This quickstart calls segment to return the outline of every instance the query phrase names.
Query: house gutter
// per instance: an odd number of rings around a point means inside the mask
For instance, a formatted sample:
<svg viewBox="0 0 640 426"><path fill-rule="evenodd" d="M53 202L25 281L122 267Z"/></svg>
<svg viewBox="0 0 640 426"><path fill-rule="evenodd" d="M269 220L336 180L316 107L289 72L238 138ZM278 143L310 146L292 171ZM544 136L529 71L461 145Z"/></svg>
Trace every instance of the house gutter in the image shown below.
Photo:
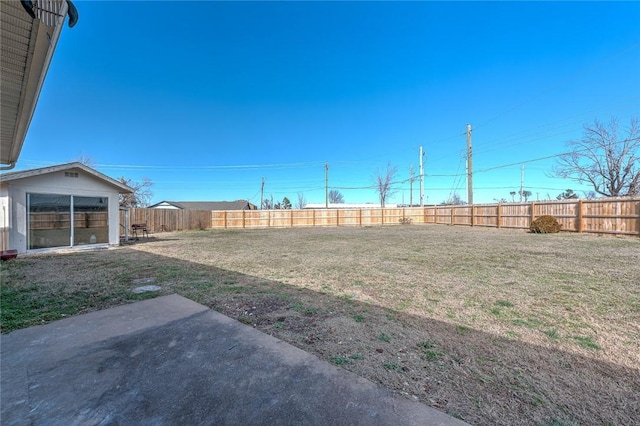
<svg viewBox="0 0 640 426"><path fill-rule="evenodd" d="M36 35L41 32L39 36L43 41L38 38L32 40L34 46L30 49L43 48L47 43L49 47L40 65L42 67L39 75L29 79L22 88L21 101L23 112L19 111L16 126L16 137L12 145L8 163L1 163L0 171L6 171L15 168L21 150L36 107L37 102L57 43L63 26L65 17L69 17L68 24L70 28L75 26L79 17L77 9L71 0L64 0L60 2L62 8L58 13L51 9L51 2L43 0L19 0L26 13L34 20L34 30ZM46 32L45 27L53 29L52 33ZM42 22L43 28L39 29ZM30 55L34 55L32 50ZM29 62L28 67L32 67ZM47 39L42 38L46 35Z"/></svg>
<svg viewBox="0 0 640 426"><path fill-rule="evenodd" d="M14 169L16 165L16 161L12 162L7 165L0 166L0 171L4 171Z"/></svg>

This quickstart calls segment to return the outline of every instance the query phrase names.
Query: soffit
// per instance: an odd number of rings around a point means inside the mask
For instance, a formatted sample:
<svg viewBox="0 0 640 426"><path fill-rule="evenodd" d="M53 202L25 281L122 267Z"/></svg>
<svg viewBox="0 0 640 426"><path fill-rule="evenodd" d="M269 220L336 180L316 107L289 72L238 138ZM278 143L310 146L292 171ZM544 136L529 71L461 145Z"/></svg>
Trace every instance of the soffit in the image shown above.
<svg viewBox="0 0 640 426"><path fill-rule="evenodd" d="M0 2L0 41L1 49L0 74L0 163L4 165L13 165L18 159L44 80L50 62L57 43L68 8L66 0L40 0L32 1L36 18L30 16L19 1L4 1Z"/></svg>

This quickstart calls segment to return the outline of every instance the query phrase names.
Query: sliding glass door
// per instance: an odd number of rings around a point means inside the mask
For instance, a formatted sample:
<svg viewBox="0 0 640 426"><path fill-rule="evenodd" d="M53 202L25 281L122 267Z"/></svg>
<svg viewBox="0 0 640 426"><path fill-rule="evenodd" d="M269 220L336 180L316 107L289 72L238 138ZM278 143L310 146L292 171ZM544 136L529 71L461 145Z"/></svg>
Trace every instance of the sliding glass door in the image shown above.
<svg viewBox="0 0 640 426"><path fill-rule="evenodd" d="M28 249L34 249L75 246L79 245L109 243L108 222L108 197L88 197L52 194L27 194L28 213L27 217L28 237Z"/></svg>
<svg viewBox="0 0 640 426"><path fill-rule="evenodd" d="M74 213L73 218L73 245L104 243L108 243L108 199L105 197L85 197L73 196L73 209Z"/></svg>
<svg viewBox="0 0 640 426"><path fill-rule="evenodd" d="M71 196L66 195L46 194L27 194L28 200L28 226L29 232L28 245L28 249L36 249L54 247L70 246L71 240Z"/></svg>

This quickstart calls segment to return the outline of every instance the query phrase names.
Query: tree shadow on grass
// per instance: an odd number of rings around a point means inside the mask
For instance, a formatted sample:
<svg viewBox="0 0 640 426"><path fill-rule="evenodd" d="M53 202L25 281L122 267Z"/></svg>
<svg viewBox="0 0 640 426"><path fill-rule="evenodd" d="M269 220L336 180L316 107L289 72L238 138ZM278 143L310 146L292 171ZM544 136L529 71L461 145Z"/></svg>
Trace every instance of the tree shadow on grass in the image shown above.
<svg viewBox="0 0 640 426"><path fill-rule="evenodd" d="M553 341L548 345L536 345L465 326L394 310L358 300L352 295L338 295L310 290L273 280L127 248L91 253L74 253L36 257L18 261L3 273L3 297L4 301L2 323L7 324L6 306L11 306L15 328L53 320L65 316L96 310L160 295L176 293L212 308L245 324L281 339L355 373L473 424L633 424L640 416L640 371L598 359L600 348L586 347L593 357L554 346ZM133 294L133 279L151 277L161 289L158 293ZM46 273L66 266L75 265L65 274L63 283L50 279Z"/></svg>

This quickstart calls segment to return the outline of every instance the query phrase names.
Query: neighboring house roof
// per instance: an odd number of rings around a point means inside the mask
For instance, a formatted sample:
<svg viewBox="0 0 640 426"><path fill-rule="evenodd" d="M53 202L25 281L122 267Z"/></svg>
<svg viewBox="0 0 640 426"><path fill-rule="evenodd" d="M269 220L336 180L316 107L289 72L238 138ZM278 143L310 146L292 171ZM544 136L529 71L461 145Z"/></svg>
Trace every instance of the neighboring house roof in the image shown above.
<svg viewBox="0 0 640 426"><path fill-rule="evenodd" d="M238 200L234 201L201 201L191 202L163 201L149 206L149 208L170 208L188 210L203 210L207 211L222 210L255 210L256 206L246 200Z"/></svg>
<svg viewBox="0 0 640 426"><path fill-rule="evenodd" d="M23 179L36 176L60 172L76 170L81 170L113 186L118 189L120 193L130 193L134 192L132 188L93 169L79 162L72 162L59 165L13 172L9 172L0 174L0 182L4 183Z"/></svg>
<svg viewBox="0 0 640 426"><path fill-rule="evenodd" d="M13 168L19 156L55 49L67 14L70 16L69 26L73 26L77 20L77 11L71 2L66 0L33 0L29 2L11 1L2 0L0 4L0 29L1 61L0 90L3 94L0 98L0 163L6 169Z"/></svg>

